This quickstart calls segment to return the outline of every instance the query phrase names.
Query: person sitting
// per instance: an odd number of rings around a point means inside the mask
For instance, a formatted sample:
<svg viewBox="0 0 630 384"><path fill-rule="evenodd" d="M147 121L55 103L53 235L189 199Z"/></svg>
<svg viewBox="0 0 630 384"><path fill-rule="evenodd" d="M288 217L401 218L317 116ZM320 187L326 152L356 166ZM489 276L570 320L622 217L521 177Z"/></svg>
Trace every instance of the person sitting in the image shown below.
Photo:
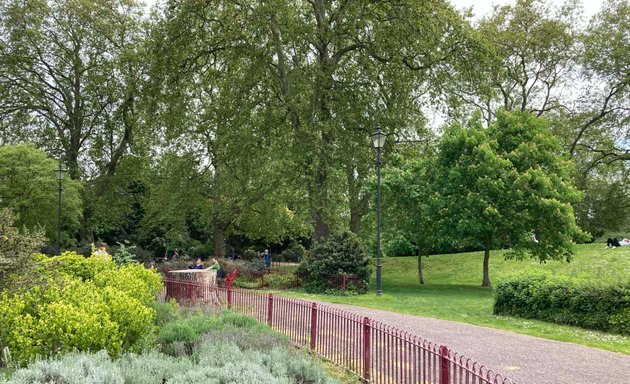
<svg viewBox="0 0 630 384"><path fill-rule="evenodd" d="M213 265L209 268L212 269L217 270L217 271L221 269L221 267L216 258L213 258L212 261L213 261Z"/></svg>
<svg viewBox="0 0 630 384"><path fill-rule="evenodd" d="M198 258L195 265L189 267L189 269L203 269L203 265L201 260L202 259Z"/></svg>
<svg viewBox="0 0 630 384"><path fill-rule="evenodd" d="M625 237L622 241L618 241L617 238L608 238L606 248L610 248L613 249L617 247L620 247L630 245L630 239L626 238Z"/></svg>

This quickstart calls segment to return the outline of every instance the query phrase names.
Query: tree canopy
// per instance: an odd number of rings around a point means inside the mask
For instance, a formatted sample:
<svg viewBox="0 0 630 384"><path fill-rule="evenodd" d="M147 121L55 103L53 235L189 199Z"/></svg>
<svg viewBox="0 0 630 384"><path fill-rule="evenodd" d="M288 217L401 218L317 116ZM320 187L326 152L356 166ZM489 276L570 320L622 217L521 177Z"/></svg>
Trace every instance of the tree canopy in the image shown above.
<svg viewBox="0 0 630 384"><path fill-rule="evenodd" d="M540 259L570 256L570 242L584 239L576 224L596 235L628 227L628 140L628 0L608 0L596 16L582 20L577 2L555 7L549 0L518 0L498 7L477 22L440 0L372 2L308 0L288 1L159 1L146 16L142 5L132 0L9 0L0 4L0 142L7 169L18 169L17 150L28 152L33 170L0 187L0 206L12 206L20 226L44 225L49 242L54 242L54 180L47 176L60 158L71 178L64 182L64 245L130 241L157 255L174 250L208 249L218 257L237 244L264 248L298 239L307 245L340 230L352 230L369 244L375 224L375 155L368 136L378 125L390 134L383 152L383 233L386 246L418 254L447 250L510 247L517 258L528 254Z"/></svg>

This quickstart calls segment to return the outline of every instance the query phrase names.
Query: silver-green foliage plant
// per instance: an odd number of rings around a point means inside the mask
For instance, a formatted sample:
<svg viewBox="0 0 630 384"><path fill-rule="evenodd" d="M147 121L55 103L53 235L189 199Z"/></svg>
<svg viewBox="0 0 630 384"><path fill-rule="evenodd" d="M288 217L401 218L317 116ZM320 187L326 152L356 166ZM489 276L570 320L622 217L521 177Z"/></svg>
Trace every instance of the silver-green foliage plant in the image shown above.
<svg viewBox="0 0 630 384"><path fill-rule="evenodd" d="M53 359L45 360L39 360L30 365L27 369L21 369L15 372L10 380L0 381L0 383L13 384L58 383L71 384L125 384L123 376L117 364L111 360L105 350L95 354L75 353L71 353L58 360Z"/></svg>
<svg viewBox="0 0 630 384"><path fill-rule="evenodd" d="M38 360L27 368L16 371L10 379L0 379L0 384L45 384L49 383L82 384L121 384L125 383L142 384L175 384L202 383L243 384L258 383L281 384L301 383L324 384L337 382L327 376L324 370L312 359L300 353L289 350L286 344L268 350L258 349L242 349L233 342L222 342L207 340L198 348L194 359L171 357L155 351L139 355L135 354L124 355L118 360L112 360L104 350L95 354L83 353L70 353L58 359ZM253 333L248 338L256 337Z"/></svg>

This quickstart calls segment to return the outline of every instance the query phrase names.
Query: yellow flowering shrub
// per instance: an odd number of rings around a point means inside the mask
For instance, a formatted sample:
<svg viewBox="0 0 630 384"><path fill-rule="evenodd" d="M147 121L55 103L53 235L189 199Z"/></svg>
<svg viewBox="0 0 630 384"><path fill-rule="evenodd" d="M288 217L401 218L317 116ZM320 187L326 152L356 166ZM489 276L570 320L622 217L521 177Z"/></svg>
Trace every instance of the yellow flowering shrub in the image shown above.
<svg viewBox="0 0 630 384"><path fill-rule="evenodd" d="M94 351L105 349L112 356L118 356L123 350L133 350L147 334L154 333L156 313L153 307L155 295L162 287L161 277L153 270L148 270L140 265L128 265L117 267L112 261L94 257L88 258L68 252L48 259L35 258L37 272L49 277L43 285L36 285L20 290L10 297L6 292L0 298L0 349L8 347L14 360L19 363L25 363L38 356L50 356L75 350L82 351Z"/></svg>

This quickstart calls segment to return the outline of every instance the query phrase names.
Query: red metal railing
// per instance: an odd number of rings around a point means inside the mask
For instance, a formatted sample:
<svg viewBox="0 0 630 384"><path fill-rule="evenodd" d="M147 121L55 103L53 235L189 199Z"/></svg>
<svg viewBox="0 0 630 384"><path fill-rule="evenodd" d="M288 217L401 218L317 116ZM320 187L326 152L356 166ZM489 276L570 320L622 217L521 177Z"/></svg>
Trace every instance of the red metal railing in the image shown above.
<svg viewBox="0 0 630 384"><path fill-rule="evenodd" d="M211 287L188 281L165 279L165 298L174 297L180 302L221 305L241 314L253 317L289 337L295 345L307 349L332 362L351 371L369 383L389 383L472 384L514 384L511 380L500 375L444 346L438 345L383 323L345 311L308 301L237 289Z"/></svg>

